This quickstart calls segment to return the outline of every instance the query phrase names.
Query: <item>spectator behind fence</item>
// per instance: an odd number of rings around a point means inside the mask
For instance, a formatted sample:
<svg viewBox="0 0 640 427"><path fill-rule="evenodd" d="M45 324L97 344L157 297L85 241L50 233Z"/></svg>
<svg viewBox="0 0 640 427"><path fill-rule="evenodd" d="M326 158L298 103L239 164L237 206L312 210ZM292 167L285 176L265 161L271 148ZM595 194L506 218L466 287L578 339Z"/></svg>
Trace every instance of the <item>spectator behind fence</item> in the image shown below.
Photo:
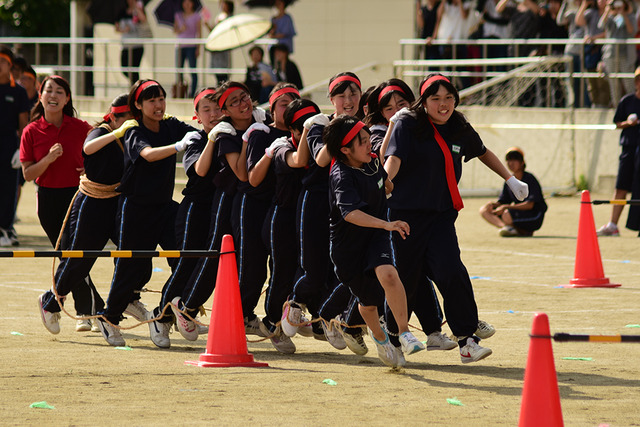
<svg viewBox="0 0 640 427"><path fill-rule="evenodd" d="M245 84L249 89L252 99L256 100L261 104L267 102L269 98L269 94L274 86L272 83L277 81L277 78L271 68L263 62L264 54L264 50L258 46L253 46L249 51L252 63L247 69Z"/></svg>
<svg viewBox="0 0 640 427"><path fill-rule="evenodd" d="M548 2L540 8L539 12L540 16L540 30L539 37L542 39L567 39L568 35L566 27L557 22L562 0L548 0ZM553 77L546 79L536 79L536 91L537 97L536 106L560 108L566 106L566 99L564 87L562 80L558 78ZM541 45L536 52L539 56L547 55L562 56L567 43L561 44ZM552 64L549 70L551 72L562 72L565 66L561 63ZM546 92L549 87L549 93Z"/></svg>
<svg viewBox="0 0 640 427"><path fill-rule="evenodd" d="M472 2L460 0L443 0L438 8L436 25L434 30L435 38L439 40L448 42L467 39L469 27L467 21L473 9ZM454 45L440 45L439 48L440 55L442 59L465 59L468 57L467 46L462 44ZM461 87L467 87L470 83L470 78L459 78ZM465 69L457 68L457 70L461 71Z"/></svg>
<svg viewBox="0 0 640 427"><path fill-rule="evenodd" d="M285 12L286 4L284 0L275 0L274 5L276 7L277 11L276 15L271 19L272 23L272 28L269 34L270 37L278 40L278 44L284 44L288 49L289 54L293 54L294 50L293 37L297 35L293 21L290 15ZM272 46L270 50L270 56L271 64L275 67L276 65L274 61L274 50L275 46Z"/></svg>
<svg viewBox="0 0 640 427"><path fill-rule="evenodd" d="M500 13L496 10L499 0L486 0L482 8L482 18L484 22L482 26L482 37L489 39L504 39L508 37L509 33L509 19L502 13ZM508 54L508 45L487 45L487 58L505 58ZM507 70L503 65L498 67L490 67L492 70L501 71Z"/></svg>
<svg viewBox="0 0 640 427"><path fill-rule="evenodd" d="M195 10L195 5L194 0L181 0L181 10L175 14L174 21L174 31L177 35L178 39L188 39L201 38L201 20L200 16ZM198 83L198 76L195 71L196 67L196 61L199 55L200 46L192 42L190 43L181 43L177 46L176 53L176 68L182 68L186 60L190 68L194 70L191 74L191 83L189 90L188 97L193 98L197 89ZM177 83L181 85L182 79L182 72L178 72L177 79Z"/></svg>
<svg viewBox="0 0 640 427"><path fill-rule="evenodd" d="M303 85L299 70L296 64L289 59L289 54L287 46L282 44L276 44L272 49L274 53L275 67L274 71L275 71L278 82L284 82L293 83L298 89L302 89Z"/></svg>
<svg viewBox="0 0 640 427"><path fill-rule="evenodd" d="M570 7L571 2L575 6L580 7L584 2L581 0L564 0L561 6L556 19L557 24L568 28L568 38L583 41L587 33L585 27L577 24L576 18L579 8L577 9ZM573 82L574 106L579 107L590 107L591 103L589 98L584 79L574 77ZM584 65L581 60L581 52L583 49L583 44L573 44L567 43L563 53L572 57L573 73L580 73L584 70Z"/></svg>
<svg viewBox="0 0 640 427"><path fill-rule="evenodd" d="M124 68L132 67L137 69L131 71L123 70L123 74L128 78L131 85L139 79L139 68L144 51L144 45L136 42L127 42L131 39L151 38L152 35L142 1L132 0L127 0L127 7L122 12L115 24L116 31L122 34L121 66Z"/></svg>
<svg viewBox="0 0 640 427"><path fill-rule="evenodd" d="M632 5L626 0L615 0L608 3L600 20L598 26L605 30L605 38L618 39L621 41L634 37L636 29ZM602 58L606 75L621 73L632 73L636 59L635 48L633 45L619 44L605 44L602 50ZM613 78L609 77L609 83L611 102L616 104L622 95L633 91L633 81L626 78Z"/></svg>
<svg viewBox="0 0 640 427"><path fill-rule="evenodd" d="M220 13L217 15L212 24L206 23L205 24L210 32L213 28L221 22L234 14L234 5L233 1L220 1ZM230 68L231 62L231 53L228 49L227 51L211 52L210 67L213 68ZM226 71L222 73L215 73L218 85L220 85L229 80L229 75Z"/></svg>
<svg viewBox="0 0 640 427"><path fill-rule="evenodd" d="M614 199L625 199L628 192L634 191L634 176L640 175L638 160L640 156L638 152L640 138L638 117L640 116L640 68L636 68L634 82L636 92L625 95L618 104L613 119L617 129L622 129L620 139L621 151L614 195ZM601 227L596 233L600 236L619 236L618 221L625 205L613 205L609 223ZM634 230L639 227L632 227L626 226Z"/></svg>
<svg viewBox="0 0 640 427"><path fill-rule="evenodd" d="M598 71L598 65L602 58L601 46L594 44L594 40L604 37L604 31L598 27L598 23L605 10L607 0L582 0L575 19L577 25L585 28L585 37L584 54L585 68L587 72L594 72ZM590 99L593 107L598 108L608 108L611 102L609 92L609 88L607 80L602 77L587 79L587 86Z"/></svg>
<svg viewBox="0 0 640 427"><path fill-rule="evenodd" d="M534 175L525 171L526 165L523 151L517 147L508 148L505 158L509 170L515 177L528 185L529 193L527 197L521 201L516 198L506 182L497 201L486 204L480 210L480 214L486 221L500 229L498 234L503 237L530 236L542 226L547 206L543 196L541 187Z"/></svg>
<svg viewBox="0 0 640 427"><path fill-rule="evenodd" d="M417 11L417 26L420 33L420 38L424 39L425 43L424 54L424 59L439 59L440 57L438 46L433 46L431 43L435 36L435 29L437 18L437 12L441 3L441 0L427 0L426 4L423 7L420 0L416 1Z"/></svg>

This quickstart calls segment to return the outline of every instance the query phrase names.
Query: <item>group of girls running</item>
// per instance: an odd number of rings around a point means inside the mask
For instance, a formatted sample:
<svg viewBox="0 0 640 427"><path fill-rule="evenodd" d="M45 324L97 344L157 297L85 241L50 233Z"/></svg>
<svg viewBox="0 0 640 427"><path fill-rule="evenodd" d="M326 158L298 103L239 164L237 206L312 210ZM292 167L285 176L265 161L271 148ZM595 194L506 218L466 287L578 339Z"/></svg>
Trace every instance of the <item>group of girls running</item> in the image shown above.
<svg viewBox="0 0 640 427"><path fill-rule="evenodd" d="M110 237L121 250L178 249L219 249L223 234L234 235L246 333L269 338L278 352L293 353L297 350L291 338L297 334L324 340L340 350L347 347L360 356L369 350L363 338L368 330L382 362L394 368L405 364L404 356L426 348L408 329L408 319L414 311L427 334L427 350L450 350L458 346L463 364L490 356L491 350L477 344L495 332L489 324L479 321L472 286L460 256L454 222L463 204L457 187L463 162L476 157L503 178L518 198L526 198L527 186L511 175L456 108L459 100L457 91L447 78L436 73L423 80L417 100L406 83L394 78L368 90L364 102L360 81L354 73L346 72L335 75L329 82L329 98L335 111L328 117L310 100L302 99L295 85L280 82L269 95L269 113L255 106L244 84L230 81L217 88L206 88L195 94L194 107L200 131L166 114L166 92L156 80L139 80L127 95L117 97L104 121L91 131L83 146L84 168L79 191L72 204L62 239L68 249L101 249ZM151 259L119 258L116 262L108 299L95 322L109 345L126 345L117 325L125 313L149 324L151 340L159 347L169 348L172 322L185 339L195 341L201 331L195 316L215 288L217 258L181 258L170 262L172 274L164 285L159 306L147 312L138 293L151 277ZM57 270L55 288L38 298L43 324L51 333L59 333L59 311L67 294L88 277L93 260L65 259ZM180 205L172 200L177 153L181 151L188 180ZM457 343L441 331L442 311L435 295L432 279L443 297L444 312ZM259 319L254 312L267 278L264 319ZM24 157L23 166L39 162Z"/></svg>

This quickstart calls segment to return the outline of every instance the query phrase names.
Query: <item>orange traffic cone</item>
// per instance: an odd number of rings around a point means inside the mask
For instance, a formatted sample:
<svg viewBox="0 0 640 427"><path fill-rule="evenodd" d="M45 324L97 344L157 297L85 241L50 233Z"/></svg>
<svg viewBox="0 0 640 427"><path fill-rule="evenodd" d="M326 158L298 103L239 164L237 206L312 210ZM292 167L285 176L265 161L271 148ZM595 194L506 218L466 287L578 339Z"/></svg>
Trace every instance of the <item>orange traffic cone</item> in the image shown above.
<svg viewBox="0 0 640 427"><path fill-rule="evenodd" d="M553 356L548 317L543 313L536 313L533 322L526 369L525 372L519 426L524 427L543 426L547 427L558 426L563 426L563 421L561 409L559 392Z"/></svg>
<svg viewBox="0 0 640 427"><path fill-rule="evenodd" d="M562 286L565 287L580 288L601 287L618 287L622 284L613 284L604 275L600 251L596 233L589 191L586 190L582 192L578 234L574 274L574 278L570 280L570 284Z"/></svg>
<svg viewBox="0 0 640 427"><path fill-rule="evenodd" d="M185 361L185 364L196 365L202 367L263 367L269 365L265 363L255 362L252 355L248 353L240 295L238 275L234 251L232 235L224 235L222 242L216 283L207 342L206 352L201 354L198 361Z"/></svg>

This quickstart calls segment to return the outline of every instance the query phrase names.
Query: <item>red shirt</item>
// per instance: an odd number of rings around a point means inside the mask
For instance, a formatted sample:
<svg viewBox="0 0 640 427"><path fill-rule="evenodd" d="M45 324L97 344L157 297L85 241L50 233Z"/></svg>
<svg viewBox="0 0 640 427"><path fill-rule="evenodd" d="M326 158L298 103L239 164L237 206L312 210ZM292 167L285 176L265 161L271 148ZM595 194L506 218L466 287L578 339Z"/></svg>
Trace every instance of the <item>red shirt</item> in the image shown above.
<svg viewBox="0 0 640 427"><path fill-rule="evenodd" d="M50 164L42 175L36 179L36 183L40 186L48 188L78 187L80 173L76 168L83 168L82 148L87 135L92 128L87 122L65 115L60 129L48 122L42 117L26 126L22 134L20 149L20 161L37 163L48 154L51 147L56 143L61 143L63 150L63 154Z"/></svg>

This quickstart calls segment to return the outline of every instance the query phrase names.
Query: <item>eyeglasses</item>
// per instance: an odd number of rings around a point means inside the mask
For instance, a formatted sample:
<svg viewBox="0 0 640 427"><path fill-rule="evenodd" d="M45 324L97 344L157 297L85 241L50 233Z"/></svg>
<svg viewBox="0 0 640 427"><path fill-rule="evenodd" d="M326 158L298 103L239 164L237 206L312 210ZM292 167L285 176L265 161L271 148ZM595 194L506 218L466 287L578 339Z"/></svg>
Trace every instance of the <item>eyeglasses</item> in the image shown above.
<svg viewBox="0 0 640 427"><path fill-rule="evenodd" d="M245 92L244 91L243 95L228 103L227 106L230 107L237 107L242 103L251 102L251 98L250 95Z"/></svg>

